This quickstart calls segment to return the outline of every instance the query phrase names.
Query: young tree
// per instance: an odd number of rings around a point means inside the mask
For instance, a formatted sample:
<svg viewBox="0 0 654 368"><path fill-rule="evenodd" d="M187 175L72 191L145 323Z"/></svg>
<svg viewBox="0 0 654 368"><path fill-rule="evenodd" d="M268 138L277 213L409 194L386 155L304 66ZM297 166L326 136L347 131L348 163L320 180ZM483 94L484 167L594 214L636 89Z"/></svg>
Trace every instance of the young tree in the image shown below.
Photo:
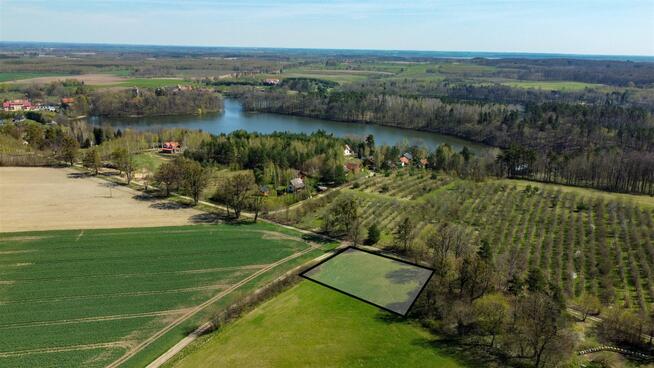
<svg viewBox="0 0 654 368"><path fill-rule="evenodd" d="M79 144L75 138L67 134L63 138L61 148L58 156L62 160L66 162L71 166L74 164L77 159L79 151Z"/></svg>
<svg viewBox="0 0 654 368"><path fill-rule="evenodd" d="M533 366L537 368L543 367L546 363L552 360L563 360L559 355L561 351L552 347L560 347L559 340L566 337L562 334L564 326L564 320L561 316L562 311L557 303L544 293L536 292L538 293L531 293L521 299L516 306L515 339L520 345L524 345L527 349L527 356L530 357Z"/></svg>
<svg viewBox="0 0 654 368"><path fill-rule="evenodd" d="M338 232L343 233L350 238L357 237L357 242L360 234L360 229L355 229L360 226L360 222L359 203L355 196L347 196L339 197L335 203L328 210L323 218L323 227L329 232Z"/></svg>
<svg viewBox="0 0 654 368"><path fill-rule="evenodd" d="M368 229L368 235L366 241L367 245L373 245L377 243L380 239L381 233L379 228L376 223L373 223Z"/></svg>
<svg viewBox="0 0 654 368"><path fill-rule="evenodd" d="M226 180L223 188L217 193L217 197L222 198L222 200L227 206L233 209L236 220L240 217L242 210L247 207L252 196L256 190L255 179L252 172L248 171L248 172L234 174Z"/></svg>
<svg viewBox="0 0 654 368"><path fill-rule="evenodd" d="M181 167L181 182L182 186L191 196L195 205L198 204L201 194L208 184L209 178L206 170L202 166L201 164L193 160L183 159Z"/></svg>
<svg viewBox="0 0 654 368"><path fill-rule="evenodd" d="M410 216L406 216L400 223L397 227L394 233L394 240L396 245L405 251L408 251L415 236L414 225Z"/></svg>
<svg viewBox="0 0 654 368"><path fill-rule="evenodd" d="M602 305L598 297L592 294L586 293L581 296L578 300L577 304L579 309L582 314L582 321L585 322L588 316L592 314L597 314L600 312Z"/></svg>
<svg viewBox="0 0 654 368"><path fill-rule="evenodd" d="M169 197L171 188L175 185L179 185L180 180L181 176L180 167L176 161L172 161L163 163L158 169L154 177L156 183L163 184L165 191L165 195Z"/></svg>
<svg viewBox="0 0 654 368"><path fill-rule="evenodd" d="M136 164L134 159L134 155L127 148L121 147L114 150L112 154L112 158L114 163L121 173L125 173L128 186L130 184L133 178L136 168Z"/></svg>
<svg viewBox="0 0 654 368"><path fill-rule="evenodd" d="M476 300L473 305L474 313L476 317L476 321L483 334L491 336L491 340L489 344L490 348L494 348L496 337L506 329L510 313L510 305L508 300L503 295L498 293L499 294L488 294Z"/></svg>
<svg viewBox="0 0 654 368"><path fill-rule="evenodd" d="M98 151L95 147L86 151L86 152L83 158L83 165L90 170L93 170L95 175L98 175L99 168L101 165L101 159Z"/></svg>

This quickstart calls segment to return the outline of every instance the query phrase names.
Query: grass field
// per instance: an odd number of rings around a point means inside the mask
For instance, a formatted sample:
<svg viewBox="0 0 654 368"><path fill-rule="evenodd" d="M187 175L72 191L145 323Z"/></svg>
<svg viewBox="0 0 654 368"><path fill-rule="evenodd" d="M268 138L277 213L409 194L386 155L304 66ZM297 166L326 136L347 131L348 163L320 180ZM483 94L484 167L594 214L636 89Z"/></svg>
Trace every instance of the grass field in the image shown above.
<svg viewBox="0 0 654 368"><path fill-rule="evenodd" d="M60 73L33 72L0 72L0 83L5 82L17 80L29 79L33 78L46 77L60 75Z"/></svg>
<svg viewBox="0 0 654 368"><path fill-rule="evenodd" d="M377 308L308 281L304 281L274 298L220 331L203 338L183 352L177 360L167 366L179 368L206 366L219 367L288 367L428 367L451 368L467 366L438 348L439 342L436 337L419 327L381 311Z"/></svg>
<svg viewBox="0 0 654 368"><path fill-rule="evenodd" d="M191 85L196 83L180 78L132 78L122 82L104 86L101 87L128 87L149 88L153 88L170 87L180 85Z"/></svg>
<svg viewBox="0 0 654 368"><path fill-rule="evenodd" d="M375 223L383 230L379 247L392 244L392 233L403 218L409 216L414 221L417 238L414 247L422 247L428 234L438 230L441 223L452 222L463 226L491 244L498 259L518 253L525 263L525 268L539 267L551 282L559 285L567 297L572 298L588 293L598 295L605 303L646 311L654 307L654 208L650 205L652 197L611 194L590 190L517 181L494 180L481 183L451 179L444 174L433 180L426 172L412 175L381 175L361 180L357 189L347 189L313 200L286 213L275 213L275 219L309 229L321 229L323 215L338 196L352 195L359 199L363 228Z"/></svg>
<svg viewBox="0 0 654 368"><path fill-rule="evenodd" d="M570 81L519 81L510 81L502 82L502 84L512 87L518 88L533 89L553 90L566 91L575 91L582 90L586 88L596 88L605 87L605 85L580 82Z"/></svg>
<svg viewBox="0 0 654 368"><path fill-rule="evenodd" d="M74 366L97 367L105 366L192 308L272 263L308 248L307 244L299 238L297 233L268 224L246 225L202 225L178 227L3 233L0 237L0 366L23 367L63 367ZM185 330L176 330L172 336L166 336L166 342L172 344L184 335ZM260 285L267 278L259 276L248 288Z"/></svg>
<svg viewBox="0 0 654 368"><path fill-rule="evenodd" d="M420 291L431 275L433 271L422 268L352 248L350 248L303 274L307 278L357 297L400 314L405 315Z"/></svg>

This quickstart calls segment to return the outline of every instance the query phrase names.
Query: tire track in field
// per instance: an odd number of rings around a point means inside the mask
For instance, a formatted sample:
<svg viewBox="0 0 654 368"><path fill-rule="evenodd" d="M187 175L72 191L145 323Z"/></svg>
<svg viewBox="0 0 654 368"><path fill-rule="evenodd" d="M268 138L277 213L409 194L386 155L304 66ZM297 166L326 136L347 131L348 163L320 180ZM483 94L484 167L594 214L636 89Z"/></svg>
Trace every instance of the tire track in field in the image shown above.
<svg viewBox="0 0 654 368"><path fill-rule="evenodd" d="M204 286L185 288L162 290L144 291L99 294L86 295L41 299L30 299L14 300L6 302L0 302L0 305L6 305L28 303L47 303L74 300L83 300L101 297L137 296L152 295L157 295L175 293L179 293L196 291L209 290L224 289L230 286L229 284L215 284Z"/></svg>
<svg viewBox="0 0 654 368"><path fill-rule="evenodd" d="M94 317L87 317L75 319L33 322L15 323L0 325L0 330L5 329L31 327L37 327L70 324L96 322L118 320L141 318L172 315L179 314L186 312L190 309L188 308L181 309L169 310L150 312L136 313L130 314L114 315Z"/></svg>
<svg viewBox="0 0 654 368"><path fill-rule="evenodd" d="M111 277L120 278L124 278L172 274L205 273L227 271L232 271L256 269L262 268L268 266L268 264L257 264L255 265L236 266L212 268L200 269L180 270L172 271L164 271L144 273L124 273L116 274L110 273L82 275L72 275L68 277L51 277L23 278L17 278L18 281L67 281L73 279L107 278ZM4 274L1 271L0 275Z"/></svg>
<svg viewBox="0 0 654 368"><path fill-rule="evenodd" d="M320 244L310 242L308 248L277 261L245 278L223 291L192 309L188 312L176 319L165 327L126 352L123 356L111 363L105 368L114 368L118 367L132 357L161 337L185 321L215 302L221 299L252 280L278 266L312 251L321 248Z"/></svg>
<svg viewBox="0 0 654 368"><path fill-rule="evenodd" d="M54 353L71 351L82 350L102 349L111 348L121 348L128 349L130 345L127 341L115 341L117 342L98 343L94 344L76 345L58 347L48 348L33 349L23 350L8 352L0 352L0 358L15 357L33 354Z"/></svg>

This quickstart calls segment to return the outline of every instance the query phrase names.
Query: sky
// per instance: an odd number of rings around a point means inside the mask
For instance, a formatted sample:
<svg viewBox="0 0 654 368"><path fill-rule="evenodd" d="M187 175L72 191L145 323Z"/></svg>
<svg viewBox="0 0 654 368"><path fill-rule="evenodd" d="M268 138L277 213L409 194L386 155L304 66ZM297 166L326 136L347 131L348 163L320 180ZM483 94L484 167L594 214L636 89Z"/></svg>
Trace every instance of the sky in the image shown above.
<svg viewBox="0 0 654 368"><path fill-rule="evenodd" d="M654 0L417 0L411 1L359 0L272 0L126 0L0 0L0 41L20 41L218 46L361 49L457 51L530 52L615 55L654 55Z"/></svg>

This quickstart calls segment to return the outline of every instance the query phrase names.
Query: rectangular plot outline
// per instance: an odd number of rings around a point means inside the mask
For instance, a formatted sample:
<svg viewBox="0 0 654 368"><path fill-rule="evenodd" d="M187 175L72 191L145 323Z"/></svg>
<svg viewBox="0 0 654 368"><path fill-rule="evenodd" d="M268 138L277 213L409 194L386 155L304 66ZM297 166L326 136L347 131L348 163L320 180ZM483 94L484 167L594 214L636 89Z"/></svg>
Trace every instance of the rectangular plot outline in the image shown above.
<svg viewBox="0 0 654 368"><path fill-rule="evenodd" d="M305 279L355 299L383 310L402 317L406 317L406 316L412 308L421 294L432 278L435 270L431 268L422 265L398 258L364 249L354 246L348 246L307 269L300 273L300 276ZM412 266L430 271L430 275L420 289L409 307L404 314L395 311L373 302L352 294L348 292L314 279L306 275L309 272L345 252L351 249L367 253L376 256L385 258Z"/></svg>

